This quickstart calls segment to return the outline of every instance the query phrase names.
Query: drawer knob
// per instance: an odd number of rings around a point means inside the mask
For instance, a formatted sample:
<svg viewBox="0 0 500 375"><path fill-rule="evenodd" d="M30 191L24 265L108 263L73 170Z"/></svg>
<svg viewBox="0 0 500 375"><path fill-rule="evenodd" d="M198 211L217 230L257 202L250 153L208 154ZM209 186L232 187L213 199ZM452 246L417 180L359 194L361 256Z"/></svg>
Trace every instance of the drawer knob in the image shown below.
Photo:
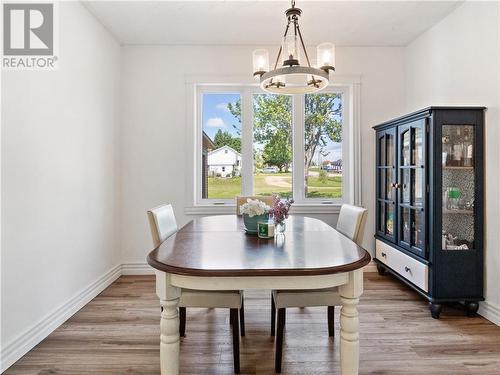
<svg viewBox="0 0 500 375"><path fill-rule="evenodd" d="M384 252L382 252L381 255L382 257L386 257L386 253Z"/></svg>
<svg viewBox="0 0 500 375"><path fill-rule="evenodd" d="M405 266L405 272L409 273L410 271L411 273L411 269L409 267Z"/></svg>

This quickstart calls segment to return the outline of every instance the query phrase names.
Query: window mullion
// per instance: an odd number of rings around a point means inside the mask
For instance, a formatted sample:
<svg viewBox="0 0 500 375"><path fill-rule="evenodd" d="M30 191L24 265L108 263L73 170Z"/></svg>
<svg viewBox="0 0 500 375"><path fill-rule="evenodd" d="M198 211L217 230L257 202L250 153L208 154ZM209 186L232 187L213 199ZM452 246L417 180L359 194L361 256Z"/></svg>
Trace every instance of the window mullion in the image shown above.
<svg viewBox="0 0 500 375"><path fill-rule="evenodd" d="M242 195L253 195L253 119L252 94L249 89L242 92L242 107L241 111L242 123Z"/></svg>
<svg viewBox="0 0 500 375"><path fill-rule="evenodd" d="M293 164L292 168L293 172L292 174L293 182L293 199L297 202L304 201L305 194L304 187L304 178L305 174L304 167L304 95L298 94L293 95L293 103L292 107L293 115L292 125L293 129Z"/></svg>

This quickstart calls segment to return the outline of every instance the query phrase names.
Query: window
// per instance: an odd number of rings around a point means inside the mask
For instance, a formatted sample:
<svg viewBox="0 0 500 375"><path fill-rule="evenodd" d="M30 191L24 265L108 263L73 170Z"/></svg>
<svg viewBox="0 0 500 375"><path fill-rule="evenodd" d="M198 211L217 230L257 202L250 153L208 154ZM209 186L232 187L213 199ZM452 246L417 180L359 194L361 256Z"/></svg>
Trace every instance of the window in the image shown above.
<svg viewBox="0 0 500 375"><path fill-rule="evenodd" d="M232 204L236 195L278 195L292 198L299 204L339 204L343 202L355 202L359 189L354 187L354 181L358 184L360 176L352 173L355 156L354 141L360 138L351 122L355 115L352 106L354 86L342 85L328 88L317 94L298 95L277 95L265 93L255 86L205 85L193 85L196 92L196 147L195 204Z"/></svg>
<svg viewBox="0 0 500 375"><path fill-rule="evenodd" d="M342 95L338 93L305 94L304 140L305 170L305 198L342 198L342 163L343 159L342 150Z"/></svg>
<svg viewBox="0 0 500 375"><path fill-rule="evenodd" d="M241 194L241 169L240 165L241 155L241 127L240 116L234 112L234 107L242 100L239 93L204 93L202 97L202 139L201 152L202 164L201 195L202 199L232 199L236 196Z"/></svg>
<svg viewBox="0 0 500 375"><path fill-rule="evenodd" d="M253 154L254 158L253 175L253 195L266 195L277 194L281 197L292 197L292 143L293 139L292 124L292 97L284 95L264 94L254 94L252 98L253 104Z"/></svg>

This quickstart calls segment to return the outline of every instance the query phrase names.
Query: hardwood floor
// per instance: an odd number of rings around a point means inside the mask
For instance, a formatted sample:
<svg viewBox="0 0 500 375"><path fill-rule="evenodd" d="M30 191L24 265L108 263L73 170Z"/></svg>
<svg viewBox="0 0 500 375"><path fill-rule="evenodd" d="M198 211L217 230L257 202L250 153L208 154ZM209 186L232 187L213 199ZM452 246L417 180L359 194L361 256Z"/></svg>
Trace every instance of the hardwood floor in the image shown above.
<svg viewBox="0 0 500 375"><path fill-rule="evenodd" d="M466 318L461 310L445 307L440 320L430 318L426 303L416 294L389 276L381 277L376 274L365 274L365 292L360 303L360 374L451 375L471 374L500 375L500 328L480 317ZM159 303L154 293L154 276L123 276L5 372L5 375L32 374L159 374ZM335 309L335 338L328 338L327 312L326 308L288 309L283 354L283 374L339 374L339 308ZM181 343L181 368L183 374L233 374L231 331L229 325L229 310L188 309L187 316L186 336ZM252 291L245 294L246 337L241 339L241 370L243 374L272 374L274 370L274 341L270 334L270 293L266 291Z"/></svg>

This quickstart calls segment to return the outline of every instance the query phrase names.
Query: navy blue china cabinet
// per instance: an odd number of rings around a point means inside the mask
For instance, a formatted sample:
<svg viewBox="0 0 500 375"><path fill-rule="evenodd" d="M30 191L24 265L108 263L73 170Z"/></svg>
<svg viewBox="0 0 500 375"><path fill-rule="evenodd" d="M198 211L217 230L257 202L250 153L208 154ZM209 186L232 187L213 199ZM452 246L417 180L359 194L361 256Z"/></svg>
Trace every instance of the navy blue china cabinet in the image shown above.
<svg viewBox="0 0 500 375"><path fill-rule="evenodd" d="M390 273L415 290L428 300L432 317L438 319L444 303L462 303L467 314L474 316L483 297L484 163L484 107L430 107L375 126L376 136L376 261L379 274Z"/></svg>

